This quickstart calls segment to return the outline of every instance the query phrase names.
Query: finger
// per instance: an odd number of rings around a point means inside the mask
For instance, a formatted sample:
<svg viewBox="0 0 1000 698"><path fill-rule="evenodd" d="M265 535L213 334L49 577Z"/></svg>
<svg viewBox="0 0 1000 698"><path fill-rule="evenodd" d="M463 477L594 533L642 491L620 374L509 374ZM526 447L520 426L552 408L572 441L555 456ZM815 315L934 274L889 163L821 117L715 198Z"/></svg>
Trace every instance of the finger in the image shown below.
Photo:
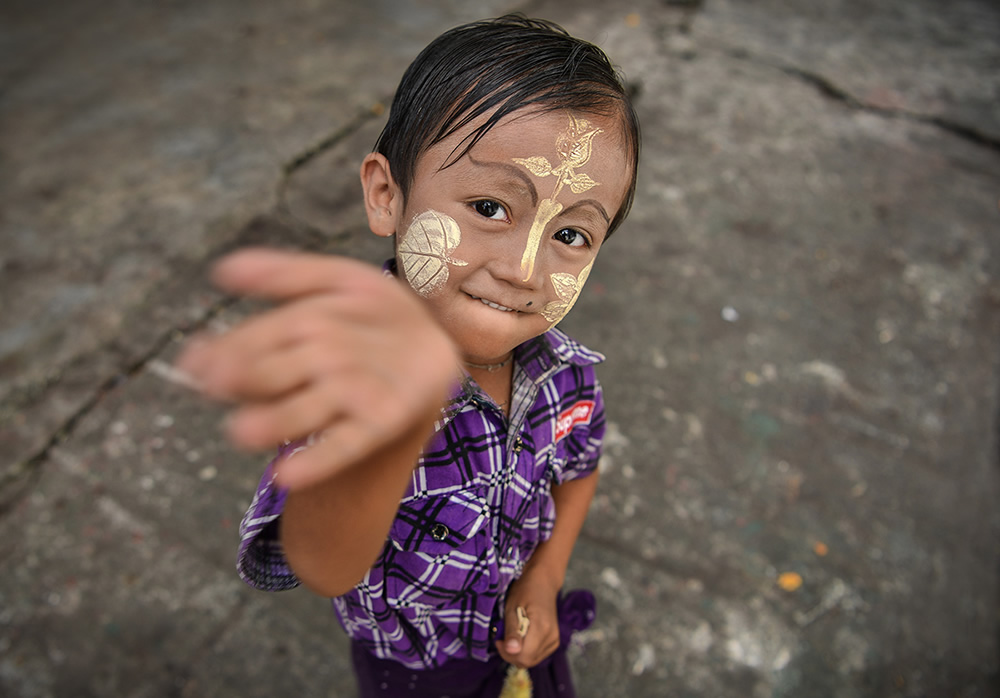
<svg viewBox="0 0 1000 698"><path fill-rule="evenodd" d="M261 359L280 352L323 332L332 333L337 330L322 326L315 308L306 307L313 304L301 302L260 313L245 320L233 329L220 336L199 335L183 352L178 360L178 368L189 374L202 385L204 392L213 397L227 399L237 396L247 387L244 383L252 383L257 377L251 368Z"/></svg>
<svg viewBox="0 0 1000 698"><path fill-rule="evenodd" d="M508 664L515 666L519 668L523 668L520 658L519 653L510 653L507 648L506 640L497 640L495 643L498 653L504 661Z"/></svg>
<svg viewBox="0 0 1000 698"><path fill-rule="evenodd" d="M304 388L313 381L334 379L349 365L336 346L325 346L317 341L276 348L257 357L248 357L240 368L231 365L227 388L231 398L239 401L256 402L272 402Z"/></svg>
<svg viewBox="0 0 1000 698"><path fill-rule="evenodd" d="M371 265L341 257L253 248L232 253L218 262L213 270L212 277L216 284L229 292L261 298L286 300L317 293L358 289L359 285L386 282L380 270Z"/></svg>
<svg viewBox="0 0 1000 698"><path fill-rule="evenodd" d="M212 340L199 334L193 336L186 341L174 361L174 367L191 381L192 385L197 385L199 390L202 389L197 375L201 372L202 368L209 359L209 346Z"/></svg>
<svg viewBox="0 0 1000 698"><path fill-rule="evenodd" d="M507 664L520 668L524 668L519 665L519 660L517 655L512 655L507 652L503 641L497 640L495 644L498 653Z"/></svg>
<svg viewBox="0 0 1000 698"><path fill-rule="evenodd" d="M287 440L295 440L321 430L335 420L346 417L346 397L338 385L319 383L268 403L251 403L240 408L230 415L226 424L226 433L231 442L238 447L251 450L265 449Z"/></svg>
<svg viewBox="0 0 1000 698"><path fill-rule="evenodd" d="M276 480L279 486L293 491L311 486L340 471L362 461L373 453L384 443L384 439L367 425L353 420L344 419L335 421L319 436L313 445L282 464L276 475Z"/></svg>
<svg viewBox="0 0 1000 698"><path fill-rule="evenodd" d="M536 665L547 657L558 648L559 642L558 631L554 628L535 627L525 636L522 649L518 656L520 663L526 667L531 667Z"/></svg>
<svg viewBox="0 0 1000 698"><path fill-rule="evenodd" d="M354 452L369 452L401 435L413 422L412 414L396 392L399 380L393 373L353 372L348 369L309 383L302 389L291 392L273 401L246 405L232 415L227 423L227 435L236 446L249 449L263 449L283 441L298 439L326 429L336 420L341 431L347 431L340 438L345 441L344 446Z"/></svg>

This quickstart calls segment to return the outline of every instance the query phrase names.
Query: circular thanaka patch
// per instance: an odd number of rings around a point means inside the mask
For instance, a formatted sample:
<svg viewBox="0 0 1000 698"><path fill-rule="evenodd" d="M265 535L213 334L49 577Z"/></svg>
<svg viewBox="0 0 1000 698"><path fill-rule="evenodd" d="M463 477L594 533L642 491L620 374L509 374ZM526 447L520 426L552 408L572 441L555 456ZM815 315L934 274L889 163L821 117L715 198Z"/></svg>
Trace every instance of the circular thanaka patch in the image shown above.
<svg viewBox="0 0 1000 698"><path fill-rule="evenodd" d="M439 290L447 281L449 277L448 265L465 266L467 262L452 258L451 254L461 241L460 228L454 219L444 214L430 210L420 214L414 218L400 242L397 253L405 277L413 289L422 296L428 296Z"/></svg>

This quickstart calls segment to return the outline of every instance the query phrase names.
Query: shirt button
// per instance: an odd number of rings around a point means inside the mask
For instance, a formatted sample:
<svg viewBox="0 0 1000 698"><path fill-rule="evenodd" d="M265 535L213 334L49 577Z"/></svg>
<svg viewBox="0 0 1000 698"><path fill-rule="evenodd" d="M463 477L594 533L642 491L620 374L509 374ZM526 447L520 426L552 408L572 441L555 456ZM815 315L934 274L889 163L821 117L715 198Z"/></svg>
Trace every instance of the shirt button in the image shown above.
<svg viewBox="0 0 1000 698"><path fill-rule="evenodd" d="M448 537L450 532L447 526L441 523L436 523L431 530L431 534L434 539L438 541L441 541Z"/></svg>

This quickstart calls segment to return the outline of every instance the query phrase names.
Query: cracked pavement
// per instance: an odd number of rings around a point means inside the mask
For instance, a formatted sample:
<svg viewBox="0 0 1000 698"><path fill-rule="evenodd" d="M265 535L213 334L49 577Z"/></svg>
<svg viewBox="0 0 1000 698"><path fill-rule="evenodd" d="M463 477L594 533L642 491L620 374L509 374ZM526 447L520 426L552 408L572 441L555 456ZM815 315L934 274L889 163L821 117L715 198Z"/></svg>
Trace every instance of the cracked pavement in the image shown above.
<svg viewBox="0 0 1000 698"><path fill-rule="evenodd" d="M570 584L595 590L600 616L572 650L580 696L993 696L1000 688L1000 515L998 511L1000 344L1000 9L985 0L895 3L704 0L638 0L634 3L447 1L177 3L149 8L121 1L33 4L20 0L0 9L0 512L0 694L23 696L354 695L345 640L325 602L300 591L266 596L243 586L234 571L236 527L268 455L236 453L220 439L221 410L193 399L168 368L184 335L238 321L253 305L223 297L205 279L212 260L234 246L265 244L345 254L379 263L391 250L366 230L356 174L403 69L429 39L456 23L513 10L551 18L608 50L634 89L645 136L639 189L631 218L604 252L564 330L610 357L602 369L610 420L602 482L570 569Z"/></svg>

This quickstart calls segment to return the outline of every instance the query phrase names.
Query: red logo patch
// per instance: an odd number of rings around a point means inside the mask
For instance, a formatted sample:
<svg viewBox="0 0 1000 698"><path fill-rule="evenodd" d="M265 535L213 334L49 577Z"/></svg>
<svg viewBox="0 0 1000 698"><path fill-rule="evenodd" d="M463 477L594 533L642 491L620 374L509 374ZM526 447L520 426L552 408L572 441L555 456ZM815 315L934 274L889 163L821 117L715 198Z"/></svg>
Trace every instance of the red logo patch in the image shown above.
<svg viewBox="0 0 1000 698"><path fill-rule="evenodd" d="M570 408L560 414L556 423L553 443L556 443L568 435L575 426L582 423L589 423L592 417L595 405L594 401L588 400L578 402Z"/></svg>

